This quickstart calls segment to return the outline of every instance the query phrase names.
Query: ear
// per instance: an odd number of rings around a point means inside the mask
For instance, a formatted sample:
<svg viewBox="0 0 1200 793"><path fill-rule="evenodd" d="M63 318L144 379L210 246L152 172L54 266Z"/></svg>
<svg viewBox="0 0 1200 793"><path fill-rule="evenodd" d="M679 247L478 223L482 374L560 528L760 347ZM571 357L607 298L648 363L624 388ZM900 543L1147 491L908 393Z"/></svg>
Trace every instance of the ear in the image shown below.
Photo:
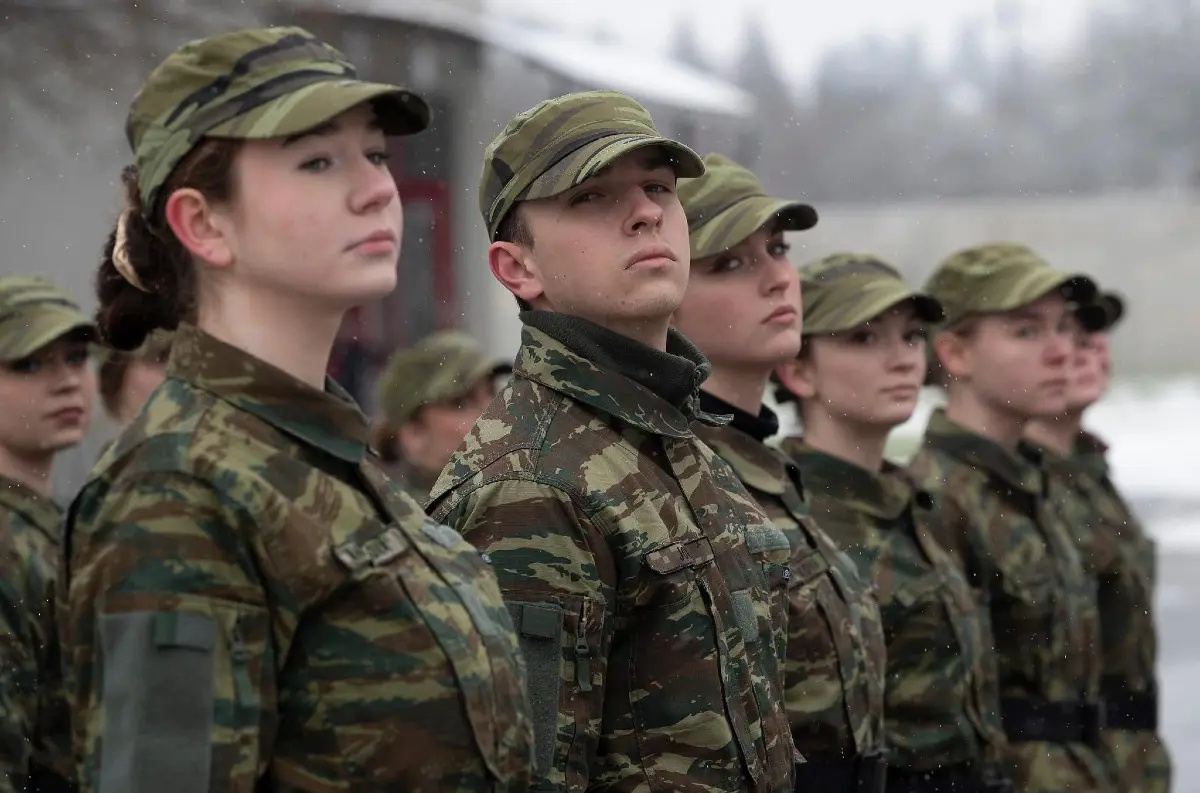
<svg viewBox="0 0 1200 793"><path fill-rule="evenodd" d="M545 293L531 251L515 243L505 242L493 242L489 248L488 254L490 269L496 279L513 294L531 304Z"/></svg>
<svg viewBox="0 0 1200 793"><path fill-rule="evenodd" d="M777 367L775 373L781 384L790 392L802 400L814 398L816 392L810 355L795 359Z"/></svg>
<svg viewBox="0 0 1200 793"><path fill-rule="evenodd" d="M933 341L933 349L944 372L952 379L961 380L969 379L972 369L969 340L962 335L949 331L941 331L936 334Z"/></svg>
<svg viewBox="0 0 1200 793"><path fill-rule="evenodd" d="M230 238L229 222L215 210L201 192L191 188L182 188L175 191L168 197L165 207L165 219L175 236L195 259L211 267L226 268L234 262L234 252Z"/></svg>

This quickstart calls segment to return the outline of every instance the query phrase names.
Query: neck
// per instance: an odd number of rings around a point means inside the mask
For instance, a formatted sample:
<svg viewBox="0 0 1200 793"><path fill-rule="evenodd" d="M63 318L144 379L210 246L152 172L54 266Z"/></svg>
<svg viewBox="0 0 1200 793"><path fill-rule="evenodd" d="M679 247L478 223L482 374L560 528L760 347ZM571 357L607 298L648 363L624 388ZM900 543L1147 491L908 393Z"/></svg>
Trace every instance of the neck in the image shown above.
<svg viewBox="0 0 1200 793"><path fill-rule="evenodd" d="M880 471L883 467L885 449L890 428L864 425L837 420L824 411L804 411L803 419L804 429L803 437L806 444L815 449L870 471Z"/></svg>
<svg viewBox="0 0 1200 793"><path fill-rule="evenodd" d="M764 372L733 371L713 364L710 374L703 384L703 390L715 397L751 415L757 415L762 407L764 392L769 381L770 374L769 370Z"/></svg>
<svg viewBox="0 0 1200 793"><path fill-rule="evenodd" d="M1025 427L1025 437L1031 441L1064 457L1070 456L1074 450L1076 442L1082 430L1082 412L1071 412L1049 419L1034 419Z"/></svg>
<svg viewBox="0 0 1200 793"><path fill-rule="evenodd" d="M30 456L22 456L0 445L0 474L25 486L46 497L50 496L53 454L48 453Z"/></svg>
<svg viewBox="0 0 1200 793"><path fill-rule="evenodd" d="M1016 449L1028 420L1015 414L997 409L983 401L973 390L952 387L947 397L946 414L949 419L960 426L1011 451Z"/></svg>
<svg viewBox="0 0 1200 793"><path fill-rule="evenodd" d="M660 351L666 351L669 325L669 320L607 320L596 324L601 324L613 331Z"/></svg>
<svg viewBox="0 0 1200 793"><path fill-rule="evenodd" d="M279 294L271 295L256 291L227 289L216 299L204 299L197 326L219 340L236 347L319 390L324 390L326 373L334 342L345 311L300 304Z"/></svg>

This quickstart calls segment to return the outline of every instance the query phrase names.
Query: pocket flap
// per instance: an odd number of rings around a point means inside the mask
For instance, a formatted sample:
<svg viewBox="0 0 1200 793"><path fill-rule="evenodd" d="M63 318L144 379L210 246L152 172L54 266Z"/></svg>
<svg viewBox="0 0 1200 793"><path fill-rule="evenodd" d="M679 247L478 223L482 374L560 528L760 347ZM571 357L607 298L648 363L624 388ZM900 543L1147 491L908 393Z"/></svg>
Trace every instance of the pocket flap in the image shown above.
<svg viewBox="0 0 1200 793"><path fill-rule="evenodd" d="M920 602L930 599L930 595L935 592L942 584L940 575L936 571L927 573L915 579L908 581L894 591L893 596L894 601L903 608L908 609Z"/></svg>
<svg viewBox="0 0 1200 793"><path fill-rule="evenodd" d="M771 524L760 524L747 527L746 540L749 553L757 554L781 550L790 550L790 544L787 537L782 530Z"/></svg>
<svg viewBox="0 0 1200 793"><path fill-rule="evenodd" d="M810 582L823 575L829 571L829 564L822 554L816 549L811 547L801 552L798 558L793 560L790 566L792 573L792 586L801 586Z"/></svg>
<svg viewBox="0 0 1200 793"><path fill-rule="evenodd" d="M644 556L644 564L654 572L663 575L673 573L686 568L694 567L712 562L715 557L710 541L706 536L686 542L676 542L648 552Z"/></svg>

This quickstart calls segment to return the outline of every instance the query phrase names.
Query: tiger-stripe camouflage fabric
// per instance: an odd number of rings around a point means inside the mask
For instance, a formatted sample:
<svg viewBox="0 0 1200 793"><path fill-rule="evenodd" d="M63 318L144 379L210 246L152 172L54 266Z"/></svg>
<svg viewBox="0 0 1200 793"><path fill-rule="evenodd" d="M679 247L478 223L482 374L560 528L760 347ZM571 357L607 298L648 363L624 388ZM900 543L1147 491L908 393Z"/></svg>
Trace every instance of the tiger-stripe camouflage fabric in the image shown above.
<svg viewBox="0 0 1200 793"><path fill-rule="evenodd" d="M1102 656L1102 692L1106 701L1109 728L1104 733L1104 741L1120 779L1121 789L1133 793L1165 793L1170 789L1171 759L1154 724L1130 723L1130 711L1148 711L1157 719L1159 693L1156 670L1157 640L1154 605L1156 578L1156 545L1116 489L1109 474L1104 443L1086 432L1078 439L1074 453L1067 458L1046 452L1052 484L1064 492L1060 502L1069 506L1073 517L1071 522L1082 555L1097 576Z"/></svg>
<svg viewBox="0 0 1200 793"><path fill-rule="evenodd" d="M1095 582L1086 569L1067 526L1049 502L1043 475L1037 463L954 424L940 408L931 416L922 447L908 466L917 485L931 493L940 505L932 526L936 538L988 597L997 655L997 672L1003 724L1009 740L1005 763L1017 791L1038 793L1116 790L1110 768L1097 748L1082 739L1068 742L1018 740L1014 732L1020 725L1004 713L1052 701L1075 708L1100 701L1100 641Z"/></svg>
<svg viewBox="0 0 1200 793"><path fill-rule="evenodd" d="M260 793L521 791L528 788L532 750L524 667L512 625L487 561L453 530L434 522L366 461L368 425L358 408L332 381L318 391L187 324L176 333L165 382L95 467L65 520L62 624L68 692L84 791L123 793L245 791Z"/></svg>
<svg viewBox="0 0 1200 793"><path fill-rule="evenodd" d="M0 555L5 573L0 578L0 775L0 793L21 793L55 777L64 785L74 779L69 718L61 681L61 660L55 622L55 584L61 511L50 499L9 478L0 476Z"/></svg>
<svg viewBox="0 0 1200 793"><path fill-rule="evenodd" d="M772 594L761 561L786 565L788 547L731 472L688 428L696 397L679 409L620 372L595 365L542 329L525 324L514 376L467 436L431 493L430 514L454 527L491 558L526 653L536 734L538 790L636 792L791 791L795 755L778 689L777 633L771 617ZM667 353L703 360L691 344L672 331ZM758 560L751 553L752 537L765 549Z"/></svg>
<svg viewBox="0 0 1200 793"><path fill-rule="evenodd" d="M884 748L885 641L879 606L867 581L812 517L798 486L793 467L775 450L735 427L696 424L696 435L727 462L767 515L773 526L787 537L793 553L787 572L786 600L779 605L787 624L784 701L797 747L809 762L835 762L843 758L881 756Z"/></svg>
<svg viewBox="0 0 1200 793"><path fill-rule="evenodd" d="M913 772L974 763L982 777L988 770L999 770L1005 739L999 716L999 699L989 665L993 647L989 615L961 570L934 537L930 524L937 506L931 494L914 486L904 471L891 467L881 472L872 472L812 447L796 436L780 442L780 449L800 468L813 516L856 564L860 573L869 581L882 611L887 663L885 722L890 767Z"/></svg>

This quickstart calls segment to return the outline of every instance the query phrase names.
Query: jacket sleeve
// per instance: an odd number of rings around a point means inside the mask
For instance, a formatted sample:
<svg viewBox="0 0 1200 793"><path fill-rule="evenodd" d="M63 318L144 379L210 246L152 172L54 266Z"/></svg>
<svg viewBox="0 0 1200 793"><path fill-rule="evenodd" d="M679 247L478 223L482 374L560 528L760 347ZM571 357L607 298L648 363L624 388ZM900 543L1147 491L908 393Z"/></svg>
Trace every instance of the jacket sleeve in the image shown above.
<svg viewBox="0 0 1200 793"><path fill-rule="evenodd" d="M489 558L513 621L527 668L528 691L535 732L534 774L542 791L586 789L598 745L605 692L608 653L612 644L615 572L605 536L565 491L547 484L507 480L486 484L456 503L445 500L430 513L457 530Z"/></svg>
<svg viewBox="0 0 1200 793"><path fill-rule="evenodd" d="M269 616L249 548L250 518L208 482L177 473L146 473L131 479L93 483L77 497L64 525L60 620L67 695L71 707L81 790L91 793L217 793L252 793L272 740L266 729L275 723L276 696Z"/></svg>
<svg viewBox="0 0 1200 793"><path fill-rule="evenodd" d="M6 575L0 578L0 793L16 793L23 788L23 779L30 765L31 755L30 737L33 733L36 714L38 670L28 623L21 615L24 610L23 597L14 585L19 576ZM5 570L17 570L15 557L6 547L4 554Z"/></svg>

